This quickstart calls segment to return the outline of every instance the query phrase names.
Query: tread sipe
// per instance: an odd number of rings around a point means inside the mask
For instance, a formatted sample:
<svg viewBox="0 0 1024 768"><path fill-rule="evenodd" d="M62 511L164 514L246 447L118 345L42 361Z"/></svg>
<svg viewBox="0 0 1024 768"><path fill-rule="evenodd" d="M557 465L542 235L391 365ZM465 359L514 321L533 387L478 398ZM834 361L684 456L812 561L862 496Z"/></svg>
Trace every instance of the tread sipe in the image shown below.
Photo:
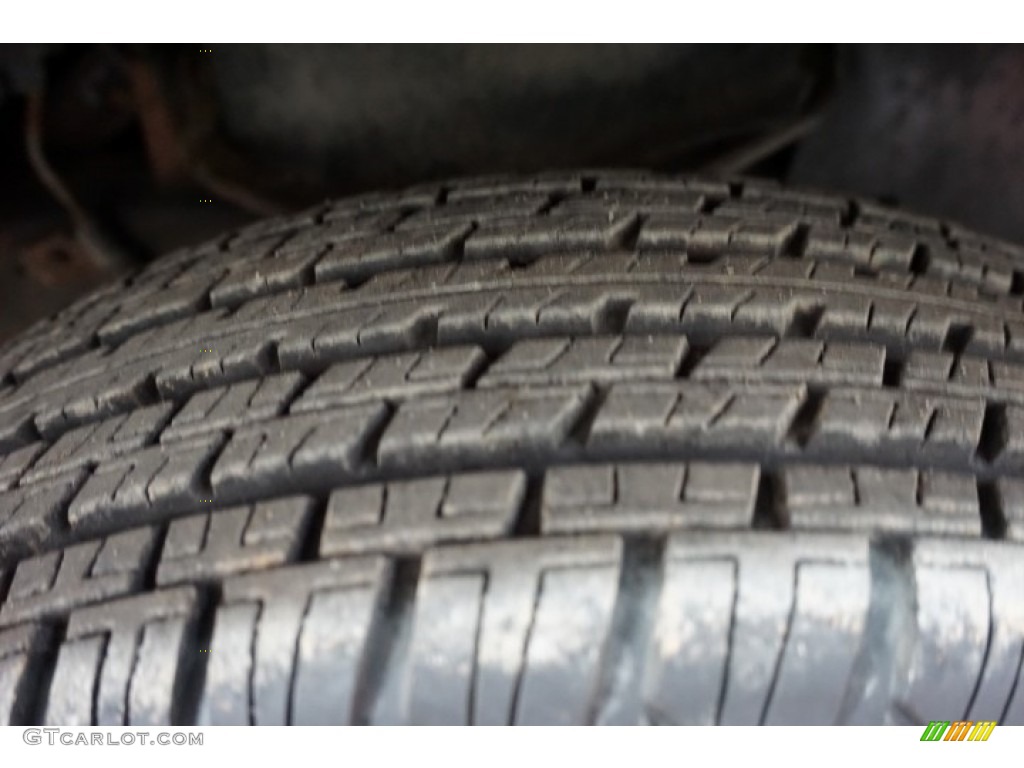
<svg viewBox="0 0 1024 768"><path fill-rule="evenodd" d="M462 181L329 203L300 215L270 220L158 260L136 275L84 299L0 348L0 722L20 724L546 723L650 724L916 723L960 719L1024 722L1024 250L941 222L871 204L748 181L730 183L613 172Z"/></svg>

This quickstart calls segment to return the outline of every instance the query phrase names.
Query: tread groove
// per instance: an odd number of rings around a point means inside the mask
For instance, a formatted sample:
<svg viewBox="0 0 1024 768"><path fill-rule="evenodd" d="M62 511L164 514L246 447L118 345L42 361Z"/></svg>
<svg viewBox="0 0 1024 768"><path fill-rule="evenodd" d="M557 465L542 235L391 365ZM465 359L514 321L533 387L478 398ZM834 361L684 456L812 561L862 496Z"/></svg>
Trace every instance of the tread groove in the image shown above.
<svg viewBox="0 0 1024 768"><path fill-rule="evenodd" d="M911 573L909 544L906 540L895 537L873 539L869 547L869 606L861 644L853 663L851 674L836 720L836 725L882 724L887 718L894 689L902 678L910 648L906 638L913 625L914 599L913 577Z"/></svg>
<svg viewBox="0 0 1024 768"><path fill-rule="evenodd" d="M32 725L39 726L46 723L46 715L49 704L49 695L60 648L63 644L66 636L67 626L66 622L49 624L45 637L46 646L41 656L39 665L40 675L33 685L27 686L30 691L28 701L25 707L24 725L28 726Z"/></svg>
<svg viewBox="0 0 1024 768"><path fill-rule="evenodd" d="M402 715L397 706L401 703L387 700L401 696L402 677L408 665L411 633L416 595L420 578L421 562L419 558L397 558L395 562L389 591L372 622L368 642L369 653L362 668L353 702L352 725L374 724L394 720L388 724L402 724L396 719Z"/></svg>
<svg viewBox="0 0 1024 768"><path fill-rule="evenodd" d="M513 725L517 724L520 697L527 667L527 662L530 645L533 635L538 611L545 588L548 572L543 570L538 576L533 592L533 599L528 621L519 650L518 664L509 704L508 714L503 724L508 725Z"/></svg>
<svg viewBox="0 0 1024 768"><path fill-rule="evenodd" d="M219 584L211 584L200 591L195 622L193 626L193 635L197 652L186 657L180 671L178 683L181 688L174 709L174 724L179 726L198 725L203 694L206 684L209 656L205 651L211 648L214 632L217 609L221 602L222 594Z"/></svg>
<svg viewBox="0 0 1024 768"><path fill-rule="evenodd" d="M778 473L761 468L754 500L754 511L752 525L753 530L772 530L789 528L790 523L788 511L784 503L784 485Z"/></svg>
<svg viewBox="0 0 1024 768"><path fill-rule="evenodd" d="M991 539L1005 539L1007 528L1007 522L1004 512L1002 498L996 483L989 481L980 481L977 487L980 514L981 518L983 535Z"/></svg>
<svg viewBox="0 0 1024 768"><path fill-rule="evenodd" d="M1022 647L1021 654L1016 666L1015 677L1008 694L1007 699L999 719L1000 723L1006 722L1009 716L1010 708L1013 704L1016 695L1021 684L1021 678L1024 673L1024 647Z"/></svg>
<svg viewBox="0 0 1024 768"><path fill-rule="evenodd" d="M980 689L988 663L992 646L994 631L993 623L994 605L991 573L985 569L985 577L987 604L987 613L988 619L985 644L976 681L961 719L966 720L972 711Z"/></svg>
<svg viewBox="0 0 1024 768"><path fill-rule="evenodd" d="M600 679L585 720L586 724L614 724L633 725L640 724L646 696L644 686L648 676L646 670L658 600L661 590L664 544L662 540L628 536L623 539L623 554L616 599L612 613L610 640L602 655Z"/></svg>
<svg viewBox="0 0 1024 768"><path fill-rule="evenodd" d="M986 403L978 446L978 454L983 460L991 464L1001 455L1006 448L1009 438L1009 431L1007 419L1007 409L1003 403Z"/></svg>
<svg viewBox="0 0 1024 768"><path fill-rule="evenodd" d="M785 659L796 615L797 598L799 579L800 562L793 563L792 586L792 599L788 611L779 651L776 657L771 678L758 721L758 725L765 725L782 671L783 660Z"/></svg>

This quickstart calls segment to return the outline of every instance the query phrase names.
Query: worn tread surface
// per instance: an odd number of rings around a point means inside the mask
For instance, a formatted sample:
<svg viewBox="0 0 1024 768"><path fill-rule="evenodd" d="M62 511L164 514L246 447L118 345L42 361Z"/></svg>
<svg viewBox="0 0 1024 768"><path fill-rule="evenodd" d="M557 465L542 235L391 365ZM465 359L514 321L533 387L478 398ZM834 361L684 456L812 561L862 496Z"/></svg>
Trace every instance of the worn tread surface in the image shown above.
<svg viewBox="0 0 1024 768"><path fill-rule="evenodd" d="M587 172L453 182L344 200L259 224L162 258L134 276L87 297L0 348L0 723L92 724L593 723L916 723L943 718L1024 721L1024 249L880 205L765 184Z"/></svg>

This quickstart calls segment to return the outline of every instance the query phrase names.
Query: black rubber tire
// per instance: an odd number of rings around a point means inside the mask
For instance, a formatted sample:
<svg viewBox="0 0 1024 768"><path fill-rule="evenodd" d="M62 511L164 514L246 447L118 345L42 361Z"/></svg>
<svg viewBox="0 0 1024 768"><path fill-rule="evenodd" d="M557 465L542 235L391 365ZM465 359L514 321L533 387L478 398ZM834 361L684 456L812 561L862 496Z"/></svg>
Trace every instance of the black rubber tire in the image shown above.
<svg viewBox="0 0 1024 768"><path fill-rule="evenodd" d="M329 203L305 214L266 222L158 260L134 278L88 297L4 347L0 360L0 722L49 724L252 723L911 723L964 719L1024 723L1024 481L1024 250L941 223L861 202L746 182L729 183L618 173L463 181Z"/></svg>

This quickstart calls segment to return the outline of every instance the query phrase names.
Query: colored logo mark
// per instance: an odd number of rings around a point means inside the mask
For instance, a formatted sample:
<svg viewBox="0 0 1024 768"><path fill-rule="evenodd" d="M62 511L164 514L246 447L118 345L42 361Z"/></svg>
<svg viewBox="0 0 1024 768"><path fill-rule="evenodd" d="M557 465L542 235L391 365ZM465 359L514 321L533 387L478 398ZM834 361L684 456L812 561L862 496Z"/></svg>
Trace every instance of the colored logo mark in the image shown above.
<svg viewBox="0 0 1024 768"><path fill-rule="evenodd" d="M925 741L987 741L997 724L995 721L931 721L926 728L920 740Z"/></svg>

